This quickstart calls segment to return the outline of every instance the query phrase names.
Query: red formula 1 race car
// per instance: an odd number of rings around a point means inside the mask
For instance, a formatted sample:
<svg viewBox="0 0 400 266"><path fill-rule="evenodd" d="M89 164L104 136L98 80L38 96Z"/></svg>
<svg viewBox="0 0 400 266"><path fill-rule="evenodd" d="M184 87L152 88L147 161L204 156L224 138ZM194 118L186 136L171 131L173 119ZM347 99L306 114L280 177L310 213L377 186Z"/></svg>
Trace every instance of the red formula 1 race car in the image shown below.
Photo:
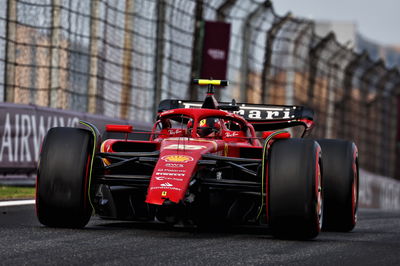
<svg viewBox="0 0 400 266"><path fill-rule="evenodd" d="M90 123L80 122L87 128L51 128L44 141L38 170L36 206L38 219L43 225L59 227L84 227L94 212L103 218L143 221L156 221L174 224L180 223L208 227L246 224L267 225L275 237L308 239L316 237L322 228L337 231L351 231L356 223L358 191L358 174L357 147L351 142L342 140L294 138L299 131L302 138L313 126L313 111L307 107L224 103L218 103L214 97L214 85L227 85L227 81L215 80L194 80L199 85L208 85L208 91L204 102L192 102L180 100L163 100L159 106L159 114L151 132L147 132L145 140L133 140L128 137L133 131L130 125L106 125L106 133L122 133L120 138L101 138L98 130Z"/></svg>

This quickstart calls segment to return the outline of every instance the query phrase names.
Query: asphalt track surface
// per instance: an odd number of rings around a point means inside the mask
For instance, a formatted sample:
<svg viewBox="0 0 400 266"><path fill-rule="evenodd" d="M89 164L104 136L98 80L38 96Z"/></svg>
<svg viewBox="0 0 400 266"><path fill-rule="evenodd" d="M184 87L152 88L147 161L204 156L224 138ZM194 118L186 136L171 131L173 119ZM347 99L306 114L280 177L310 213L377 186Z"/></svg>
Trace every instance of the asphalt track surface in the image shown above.
<svg viewBox="0 0 400 266"><path fill-rule="evenodd" d="M0 265L218 265L362 265L400 265L400 212L393 212L373 210L362 210L359 214L359 223L352 233L341 233L323 232L313 241L303 241L279 240L271 237L265 229L242 228L221 232L200 232L192 228L171 228L158 224L148 224L102 220L94 216L85 229L62 229L48 228L40 225L36 218L33 204L24 206L0 207Z"/></svg>

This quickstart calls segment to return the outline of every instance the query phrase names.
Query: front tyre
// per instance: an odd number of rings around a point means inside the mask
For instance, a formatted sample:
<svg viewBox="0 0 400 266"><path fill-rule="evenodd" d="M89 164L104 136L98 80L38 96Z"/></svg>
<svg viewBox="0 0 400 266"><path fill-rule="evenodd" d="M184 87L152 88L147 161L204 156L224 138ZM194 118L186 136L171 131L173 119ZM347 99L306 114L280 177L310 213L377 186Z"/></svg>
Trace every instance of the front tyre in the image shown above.
<svg viewBox="0 0 400 266"><path fill-rule="evenodd" d="M36 193L36 211L38 219L43 225L54 227L68 227L77 228L84 227L89 221L92 211L89 201L88 191L90 166L92 160L91 156L93 149L93 138L90 132L83 129L58 127L50 129L44 140L41 152L37 176Z"/></svg>
<svg viewBox="0 0 400 266"><path fill-rule="evenodd" d="M310 239L316 237L319 233L321 229L323 201L321 185L322 179L320 163L320 146L314 140L302 139L289 139L277 141L273 143L270 149L269 162L267 169L268 175L267 186L268 190L267 201L267 214L268 220L272 233L275 237L282 238Z"/></svg>

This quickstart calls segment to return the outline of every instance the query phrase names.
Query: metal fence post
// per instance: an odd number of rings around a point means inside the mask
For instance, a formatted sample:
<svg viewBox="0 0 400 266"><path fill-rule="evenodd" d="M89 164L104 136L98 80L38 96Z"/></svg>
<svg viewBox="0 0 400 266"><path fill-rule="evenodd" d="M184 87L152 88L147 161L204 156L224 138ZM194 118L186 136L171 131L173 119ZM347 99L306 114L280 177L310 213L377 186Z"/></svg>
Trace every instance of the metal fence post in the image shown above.
<svg viewBox="0 0 400 266"><path fill-rule="evenodd" d="M60 75L60 29L61 25L60 12L61 12L60 8L61 0L52 0L52 20L51 41L50 60L51 60L50 64L51 66L49 82L50 82L49 86L50 90L48 103L50 107L57 108L62 108L63 104L64 96L61 90Z"/></svg>
<svg viewBox="0 0 400 266"><path fill-rule="evenodd" d="M7 8L6 33L6 37L5 58L4 81L4 100L8 102L14 102L15 82L15 74L16 52L15 44L16 40L16 36L17 8L17 4L16 0L7 0Z"/></svg>
<svg viewBox="0 0 400 266"><path fill-rule="evenodd" d="M352 121L351 117L347 114L350 113L349 103L350 103L353 87L353 80L355 72L361 61L367 57L365 50L362 54L358 55L351 61L348 64L345 68L345 74L344 78L343 83L344 94L340 105L342 110L340 118L340 122L341 126L339 129L339 133L338 137L343 138L350 138L350 133L349 135L351 124L350 126L350 121Z"/></svg>
<svg viewBox="0 0 400 266"><path fill-rule="evenodd" d="M339 66L337 61L338 61L342 58L341 55L348 51L342 47L337 51L328 59L329 68L328 79L329 77L328 84L328 96L327 100L326 121L325 138L329 138L338 137L333 135L334 116L336 111L335 108L335 96L337 92L334 91L338 84L333 84L334 82L332 72L338 73L339 71Z"/></svg>
<svg viewBox="0 0 400 266"><path fill-rule="evenodd" d="M376 159L373 155L369 153L370 151L370 142L369 144L370 139L377 136L369 136L369 130L368 126L369 118L370 114L369 113L368 102L367 97L370 84L370 80L376 68L380 64L380 60L379 62L374 62L370 67L365 70L360 78L361 82L360 94L360 105L359 122L358 122L360 126L359 137L360 142L358 144L360 153L365 155L360 158L360 164L368 170L372 169L370 161Z"/></svg>
<svg viewBox="0 0 400 266"><path fill-rule="evenodd" d="M261 95L263 103L267 103L268 99L268 81L270 73L274 42L276 35L280 29L286 22L288 20L291 18L291 13L287 13L284 17L280 18L277 22L274 23L268 31L265 48L266 49L264 57L264 60L262 74Z"/></svg>
<svg viewBox="0 0 400 266"><path fill-rule="evenodd" d="M321 52L325 49L327 44L335 38L335 35L331 32L319 41L310 51L309 58L310 56L309 75L309 81L308 94L307 92L308 98L308 102L313 104L314 105L313 101L314 97L314 93L316 82L316 75L318 71L318 64L320 57Z"/></svg>
<svg viewBox="0 0 400 266"><path fill-rule="evenodd" d="M311 34L314 34L313 30L315 26L314 22L313 21L309 21L300 32L296 38L293 43L293 47L292 62L293 66L297 66L296 65L297 60L301 59L306 62L303 62L305 68L309 62L308 61L308 57L309 53L308 52L311 48L308 46L307 55L306 53L307 58L299 58L298 52L301 45L305 45L302 41L303 38L305 34L309 31L311 31ZM287 90L292 90L292 94L293 98L289 100L288 94L290 93L287 93L286 97L286 104L294 104L293 99L297 105L299 102L296 92L298 87L296 81L296 77L294 77L292 81L294 83L291 85L289 85ZM308 73L306 69L301 69L299 70L303 70L302 76L306 76L302 78L301 86L300 90L304 95L307 91L303 88L308 88L308 79L307 75ZM301 101L301 104L308 104L305 102ZM294 69L294 71L298 71L297 69ZM295 76L298 73L294 73Z"/></svg>
<svg viewBox="0 0 400 266"><path fill-rule="evenodd" d="M123 60L122 67L122 81L121 102L120 117L124 119L128 119L129 111L129 107L131 103L132 85L132 53L133 33L132 35L133 27L133 20L132 16L134 9L134 1L130 0L125 0L125 8L124 33Z"/></svg>
<svg viewBox="0 0 400 266"><path fill-rule="evenodd" d="M165 48L164 46L164 42L163 38L165 29L165 22L166 18L165 14L166 10L166 0L159 0L157 6L157 25L156 34L155 69L155 74L154 103L154 114L157 114L158 104L161 100L162 88L163 72L164 52Z"/></svg>
<svg viewBox="0 0 400 266"><path fill-rule="evenodd" d="M240 100L248 103L248 96L247 89L249 81L249 67L248 63L249 51L249 47L250 45L252 32L251 27L252 20L258 17L260 13L264 12L269 9L270 9L272 5L270 1L267 1L260 3L245 19L242 30L243 40L241 64L240 79Z"/></svg>
<svg viewBox="0 0 400 266"><path fill-rule="evenodd" d="M99 22L99 0L91 0L90 35L90 57L88 91L88 106L87 111L90 113L98 113L99 110L101 110L98 99L98 77L97 79L98 71L98 48L97 37Z"/></svg>
<svg viewBox="0 0 400 266"><path fill-rule="evenodd" d="M388 84L393 77L394 71L393 69L389 71L385 71L382 77L378 80L376 84L376 88L378 89L376 97L377 108L379 111L377 112L378 118L376 122L377 133L382 141L382 145L378 145L375 150L375 152L377 155L377 160L374 160L375 166L374 168L380 173L386 176L390 176L390 163L394 151L391 147L395 147L396 143L396 138L391 138L390 133L392 130L389 123L390 119L390 111L391 107L390 99L393 95L386 95L391 93L387 89ZM391 162L394 163L394 160Z"/></svg>
<svg viewBox="0 0 400 266"><path fill-rule="evenodd" d="M389 169L389 175L395 178L400 180L400 72L397 68L393 70L393 75L391 79L391 85L388 90L389 96L386 98L389 103L388 109L389 111L389 118L387 122L391 131L386 132L394 141L395 145L392 144L389 148L391 149L392 158L389 162L385 162Z"/></svg>
<svg viewBox="0 0 400 266"><path fill-rule="evenodd" d="M395 178L400 179L400 165L397 160L400 159L400 150L396 149L399 148L399 143L398 134L400 134L400 108L400 104L397 99L400 93L395 90L400 88L400 73L398 69L392 69L391 85L387 91L388 93L386 100L389 104L384 104L386 109L388 110L388 115L386 123L391 130L386 130L386 126L385 124L383 130L392 141L391 143L387 143L388 146L383 149L389 149L390 151L391 158L385 161L386 168L389 170L387 175Z"/></svg>
<svg viewBox="0 0 400 266"><path fill-rule="evenodd" d="M203 45L202 41L203 39L202 34L202 30L203 10L204 0L196 0L195 11L194 30L192 55L191 78L210 78L208 77L200 77L201 68L202 60L202 51ZM196 84L190 84L190 100L197 100L198 96L198 92Z"/></svg>
<svg viewBox="0 0 400 266"><path fill-rule="evenodd" d="M227 17L226 13L236 4L237 0L226 0L216 9L217 15L217 21L226 22L227 22ZM221 90L216 90L215 93L215 97L218 99L220 99L221 95ZM229 66L227 66L227 77L229 77L229 72L228 74L229 68ZM230 48L229 46L228 50Z"/></svg>
<svg viewBox="0 0 400 266"><path fill-rule="evenodd" d="M383 138L381 130L381 122L384 115L385 117L384 111L380 102L380 98L384 90L385 77L388 72L383 61L380 60L375 63L374 72L374 79L371 81L370 86L373 89L368 88L368 97L366 100L366 104L368 116L367 127L367 132L366 139L368 144L367 149L367 154L370 154L370 158L374 158L369 165L374 173L378 170L381 157L380 151L386 142L390 142L390 138L387 139ZM372 127L370 121L374 121ZM396 143L394 141L393 145Z"/></svg>
<svg viewBox="0 0 400 266"><path fill-rule="evenodd" d="M394 175L397 179L400 179L400 75L398 71L397 73L397 81L398 81L393 87L391 91L392 91L394 97L395 98L391 100L395 102L395 104L396 108L392 109L392 113L395 114L391 117L395 118L391 121L395 126L396 130L395 134L396 138L396 145L395 150L396 148L395 160Z"/></svg>

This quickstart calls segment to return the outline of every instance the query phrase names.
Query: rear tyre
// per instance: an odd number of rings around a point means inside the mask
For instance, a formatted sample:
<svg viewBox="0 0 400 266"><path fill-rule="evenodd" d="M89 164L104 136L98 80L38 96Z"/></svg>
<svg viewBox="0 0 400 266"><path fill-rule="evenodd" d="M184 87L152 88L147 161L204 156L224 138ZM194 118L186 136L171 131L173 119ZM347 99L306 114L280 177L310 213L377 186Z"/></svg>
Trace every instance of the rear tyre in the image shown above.
<svg viewBox="0 0 400 266"><path fill-rule="evenodd" d="M358 194L359 188L358 159L357 146L352 142L343 140L323 139L318 141L322 150L322 158L324 169L324 178L323 182L325 202L324 209L324 213L323 230L347 232L350 231L355 227L357 220Z"/></svg>
<svg viewBox="0 0 400 266"><path fill-rule="evenodd" d="M39 164L37 177L36 200L36 211L38 219L43 225L54 227L68 227L77 228L84 227L89 221L92 211L88 198L89 172L91 160L91 153L94 145L92 136L90 132L84 129L68 128L63 128L59 127L50 129L43 143Z"/></svg>
<svg viewBox="0 0 400 266"><path fill-rule="evenodd" d="M268 190L267 199L267 217L272 233L275 237L282 238L309 239L316 237L321 230L322 214L322 197L321 182L320 149L318 143L313 140L303 139L290 139L277 141L272 144L269 157L267 186Z"/></svg>

